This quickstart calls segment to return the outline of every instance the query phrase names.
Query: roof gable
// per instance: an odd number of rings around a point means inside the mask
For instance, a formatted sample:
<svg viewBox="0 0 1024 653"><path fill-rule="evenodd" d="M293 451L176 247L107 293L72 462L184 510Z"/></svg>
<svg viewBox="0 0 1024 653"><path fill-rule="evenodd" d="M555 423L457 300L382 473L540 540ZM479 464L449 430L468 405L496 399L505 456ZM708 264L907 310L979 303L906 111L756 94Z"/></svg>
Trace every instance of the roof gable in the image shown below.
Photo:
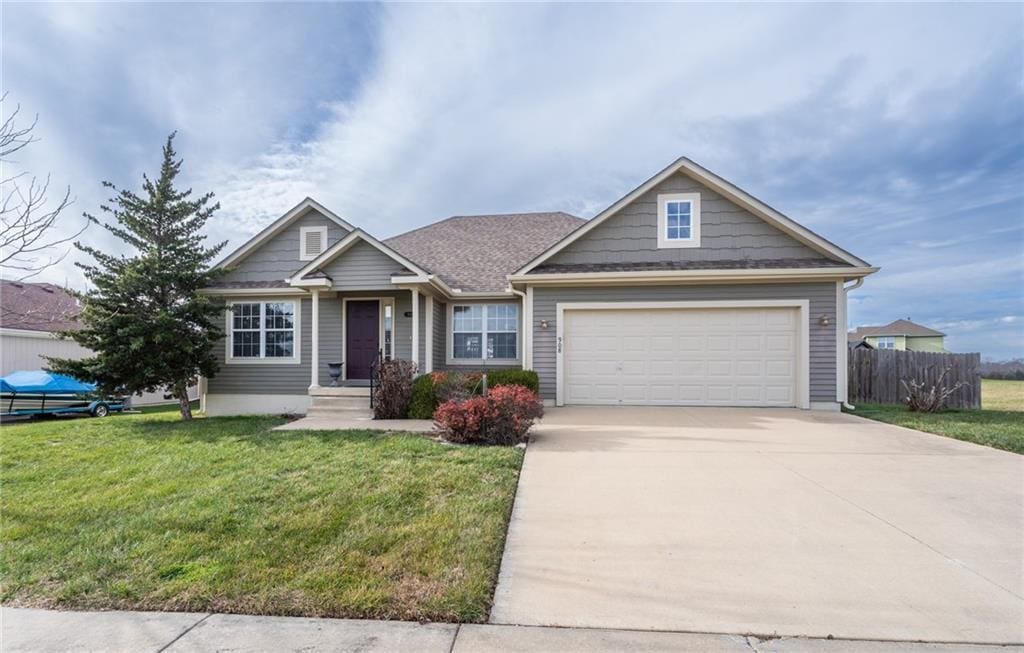
<svg viewBox="0 0 1024 653"><path fill-rule="evenodd" d="M336 259L356 247L359 243L364 243L391 259L396 263L408 270L422 276L429 276L429 272L380 241L360 229L355 229L351 233L293 274L289 277L288 281L292 286L320 285L323 279L331 277L324 269ZM366 252L365 248L359 248L355 251Z"/></svg>
<svg viewBox="0 0 1024 653"><path fill-rule="evenodd" d="M214 268L222 268L234 266L258 249L262 245L283 231L292 224L312 211L314 211L347 233L352 231L356 228L313 199L307 197L266 228L261 231L218 263Z"/></svg>
<svg viewBox="0 0 1024 653"><path fill-rule="evenodd" d="M737 187L686 158L682 157L671 164L610 206L595 217L541 253L516 271L517 275L527 273L543 263L551 262L556 255L575 243L665 182L677 175L681 175L709 189L724 199L766 223L776 231L780 232L818 255L835 260L854 267L868 267L867 263L785 216Z"/></svg>

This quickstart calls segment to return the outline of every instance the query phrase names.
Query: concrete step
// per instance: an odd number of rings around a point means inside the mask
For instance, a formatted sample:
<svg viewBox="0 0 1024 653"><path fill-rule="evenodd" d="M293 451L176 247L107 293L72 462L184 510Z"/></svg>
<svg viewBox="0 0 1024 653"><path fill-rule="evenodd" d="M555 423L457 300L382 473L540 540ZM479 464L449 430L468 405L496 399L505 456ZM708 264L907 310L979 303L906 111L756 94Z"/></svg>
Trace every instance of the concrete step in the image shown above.
<svg viewBox="0 0 1024 653"><path fill-rule="evenodd" d="M373 420L373 415L372 411L366 410L361 411L353 410L329 410L310 408L304 416L314 418L335 419L347 421L363 419L368 420Z"/></svg>
<svg viewBox="0 0 1024 653"><path fill-rule="evenodd" d="M309 389L309 395L313 397L364 397L368 398L370 395L370 388L366 386L352 387L333 387L326 386Z"/></svg>
<svg viewBox="0 0 1024 653"><path fill-rule="evenodd" d="M369 396L341 397L330 397L314 396L311 403L311 407L344 410L368 410L370 407Z"/></svg>

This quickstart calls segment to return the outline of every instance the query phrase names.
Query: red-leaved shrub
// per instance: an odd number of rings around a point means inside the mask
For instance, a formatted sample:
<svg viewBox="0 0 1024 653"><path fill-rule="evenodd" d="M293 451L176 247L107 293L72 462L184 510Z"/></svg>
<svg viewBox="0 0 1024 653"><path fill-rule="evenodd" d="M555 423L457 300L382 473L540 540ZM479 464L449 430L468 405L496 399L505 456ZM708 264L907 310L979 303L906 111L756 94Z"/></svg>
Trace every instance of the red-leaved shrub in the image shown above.
<svg viewBox="0 0 1024 653"><path fill-rule="evenodd" d="M486 397L473 397L462 400L450 400L440 405L434 413L434 421L449 441L460 443L513 445L523 441L535 420L543 415L543 404L537 394L523 386L509 385L492 388Z"/></svg>

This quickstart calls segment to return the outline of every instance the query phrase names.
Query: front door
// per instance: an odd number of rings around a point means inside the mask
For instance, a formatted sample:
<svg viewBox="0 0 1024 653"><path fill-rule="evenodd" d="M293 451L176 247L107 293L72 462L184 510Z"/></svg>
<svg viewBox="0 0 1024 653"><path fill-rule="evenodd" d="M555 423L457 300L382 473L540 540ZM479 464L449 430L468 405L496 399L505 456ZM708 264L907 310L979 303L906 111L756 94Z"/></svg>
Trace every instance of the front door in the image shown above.
<svg viewBox="0 0 1024 653"><path fill-rule="evenodd" d="M365 301L346 301L346 342L345 373L346 379L369 379L371 375L371 366L378 354L379 348L379 300L367 300Z"/></svg>

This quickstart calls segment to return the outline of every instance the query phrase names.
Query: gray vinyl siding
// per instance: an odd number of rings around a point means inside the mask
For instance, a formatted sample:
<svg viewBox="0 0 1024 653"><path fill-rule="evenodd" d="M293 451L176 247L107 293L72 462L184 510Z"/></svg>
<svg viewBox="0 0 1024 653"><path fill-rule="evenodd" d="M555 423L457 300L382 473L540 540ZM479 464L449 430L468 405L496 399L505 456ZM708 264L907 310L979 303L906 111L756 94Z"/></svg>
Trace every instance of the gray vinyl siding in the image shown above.
<svg viewBox="0 0 1024 653"><path fill-rule="evenodd" d="M405 269L402 265L367 242L359 242L345 251L332 261L321 268L333 280L332 289L340 291L352 291L382 289L388 289L393 287L390 281L392 275Z"/></svg>
<svg viewBox="0 0 1024 653"><path fill-rule="evenodd" d="M342 320L342 301L340 297L326 298L321 297L319 301L319 361L318 382L320 386L329 386L331 381L328 372L328 363L343 361Z"/></svg>
<svg viewBox="0 0 1024 653"><path fill-rule="evenodd" d="M433 321L433 370L439 370L444 369L446 358L447 336L446 326L447 306L446 304L435 299Z"/></svg>
<svg viewBox="0 0 1024 653"><path fill-rule="evenodd" d="M542 398L554 400L556 393L556 304L570 302L757 300L809 299L810 377L810 401L836 402L836 285L832 282L811 283L740 285L716 285L564 288L535 287L534 294L533 368L539 375ZM831 318L829 326L824 327L819 324L819 317L825 314ZM548 320L548 329L540 329L540 320Z"/></svg>
<svg viewBox="0 0 1024 653"><path fill-rule="evenodd" d="M300 302L300 363L225 363L227 341L222 340L215 346L214 350L220 364L220 368L217 374L208 380L207 393L212 394L306 394L310 385L311 341L311 301L303 298ZM261 301L257 299L239 298L234 301ZM321 324L323 320L323 306L321 306ZM281 302L294 298L280 298Z"/></svg>
<svg viewBox="0 0 1024 653"><path fill-rule="evenodd" d="M348 232L333 221L313 210L311 210L265 242L235 265L233 271L222 276L221 280L227 282L283 281L309 262L299 259L300 227L328 226L327 248L336 243L344 237Z"/></svg>
<svg viewBox="0 0 1024 653"><path fill-rule="evenodd" d="M547 261L552 264L579 264L641 262L669 262L752 259L821 258L825 256L806 246L710 189L679 172L644 194ZM658 249L657 244L657 196L662 193L688 193L699 192L701 197L701 247Z"/></svg>

